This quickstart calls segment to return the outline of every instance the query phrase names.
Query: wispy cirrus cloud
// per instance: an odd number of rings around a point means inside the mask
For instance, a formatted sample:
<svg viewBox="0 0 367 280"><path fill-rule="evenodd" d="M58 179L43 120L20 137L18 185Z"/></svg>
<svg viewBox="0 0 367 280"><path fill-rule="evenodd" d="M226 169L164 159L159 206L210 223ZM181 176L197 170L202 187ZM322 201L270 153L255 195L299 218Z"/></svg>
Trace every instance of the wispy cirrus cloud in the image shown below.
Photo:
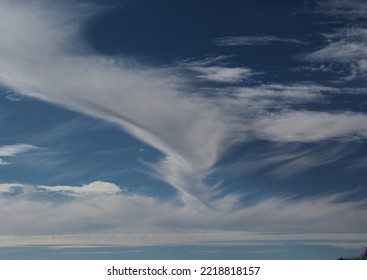
<svg viewBox="0 0 367 280"><path fill-rule="evenodd" d="M199 60L190 59L181 61L178 62L179 67L185 69L189 70L197 74L195 77L199 79L204 80L215 82L224 83L234 84L244 82L242 81L250 80L253 76L261 74L247 67L231 67L226 65L227 60L232 57L223 55L221 56L215 56L209 57Z"/></svg>
<svg viewBox="0 0 367 280"><path fill-rule="evenodd" d="M344 143L335 141L333 144L326 140L324 143L317 143L309 147L305 147L303 142L271 142L271 144L261 146L257 148L252 148L244 154L241 154L240 160L233 160L227 168L232 172L236 174L247 174L255 172L264 176L269 176L276 179L294 178L305 172L310 171L343 161L346 157L350 156L354 153L358 153L358 147L352 148ZM360 168L365 165L362 158L358 163L350 164L348 168Z"/></svg>
<svg viewBox="0 0 367 280"><path fill-rule="evenodd" d="M316 3L320 12L327 14L351 18L349 19L363 18L367 18L367 3L363 0L320 0Z"/></svg>
<svg viewBox="0 0 367 280"><path fill-rule="evenodd" d="M189 69L200 74L195 77L200 79L217 82L226 83L238 83L247 80L256 74L250 68L240 67L234 67L212 66L205 67L199 66L191 66Z"/></svg>
<svg viewBox="0 0 367 280"><path fill-rule="evenodd" d="M301 44L308 44L305 42L297 39L280 37L269 35L257 35L255 36L231 36L219 38L215 39L214 41L217 45L222 46L242 46L263 45L269 45L275 43Z"/></svg>
<svg viewBox="0 0 367 280"><path fill-rule="evenodd" d="M327 41L327 44L319 49L304 56L305 60L315 63L331 63L337 65L343 65L347 68L344 74L344 78L348 80L358 78L366 78L367 68L367 28L349 28L347 29L341 29L337 30L332 34L326 34L325 37Z"/></svg>
<svg viewBox="0 0 367 280"><path fill-rule="evenodd" d="M364 89L336 88L309 83L297 84L265 84L257 86L247 87L232 87L219 93L226 92L225 98L218 97L218 101L222 107L229 108L233 112L241 115L246 122L244 128L247 132L248 138L263 139L274 142L285 142L314 143L328 140L347 141L362 139L366 139L367 135L366 127L364 124L367 119L367 115L362 112L358 113L351 111L341 111L337 110L327 111L316 111L300 110L298 107L311 104L320 104L329 102L330 95L347 94L356 95L363 94Z"/></svg>
<svg viewBox="0 0 367 280"><path fill-rule="evenodd" d="M38 147L32 145L26 144L18 144L14 145L0 146L0 156L5 157L10 157L33 150L38 149Z"/></svg>
<svg viewBox="0 0 367 280"><path fill-rule="evenodd" d="M323 0L317 2L316 12L335 17L343 18L345 23L345 27L336 29L331 33L323 34L326 43L318 49L302 56L305 60L317 64L330 63L327 67L329 71L334 68L336 73L341 71L335 67L335 65L344 66L344 71L337 74L346 80L361 79L365 79L367 75L367 29L364 21L367 17L367 5L366 1L354 0L349 1L345 0ZM360 22L357 24L351 24L356 21Z"/></svg>
<svg viewBox="0 0 367 280"><path fill-rule="evenodd" d="M39 147L27 144L16 144L14 145L0 146L0 157L13 157L17 155L25 153L30 151L39 149ZM6 165L10 164L9 162L4 160L0 158L0 165Z"/></svg>
<svg viewBox="0 0 367 280"><path fill-rule="evenodd" d="M295 105L312 103L313 102L322 102L325 98L325 94L336 91L333 87L328 87L316 84L304 83L305 84L300 83L298 84L263 84L256 86L247 86L232 87L228 89L223 89L220 91L226 93L225 98L219 98L221 104L224 105L230 106L232 110L242 110L242 114L249 113L252 119L253 118L258 115L265 116L268 109L275 110L281 110ZM246 107L246 112L242 109Z"/></svg>
<svg viewBox="0 0 367 280"><path fill-rule="evenodd" d="M242 116L244 125L247 144L242 149L246 151L238 150L239 155L238 161L232 158L232 163L228 163L228 169L236 173L242 173L260 172L264 175L279 178L293 177L309 170L336 163L348 156L360 154L349 144L353 141L363 141L367 137L364 123L367 119L367 115L362 112L358 113L351 111L336 110L326 111L314 111L302 110L303 106L321 106L329 107L330 97L342 94L353 95L359 95L364 94L364 88L336 88L313 83L298 83L294 84L266 84L249 87L233 87L218 92L218 103L235 113ZM263 144L257 149L250 145L259 140L265 140L267 144ZM225 97L221 99L222 92L225 91Z"/></svg>
<svg viewBox="0 0 367 280"><path fill-rule="evenodd" d="M8 162L7 162L2 159L0 159L0 165L7 165L10 163Z"/></svg>
<svg viewBox="0 0 367 280"><path fill-rule="evenodd" d="M164 155L165 159L155 164L156 169L160 169L161 178L188 196L199 197L204 193L210 193L201 181L221 154L233 141L236 131L228 116L215 107L196 98L192 99L177 87L181 87L181 81L169 70L151 68L136 64L133 66L120 57L116 59L93 55L80 39L79 30L85 15L92 11L75 13L71 2L40 1L30 3L22 1L1 1L0 33L8 39L0 41L0 81L5 85L23 94L51 102L116 124L135 137L160 151ZM243 70L228 74L223 78L223 68L207 76L230 80L238 79L244 75Z"/></svg>
<svg viewBox="0 0 367 280"><path fill-rule="evenodd" d="M349 112L335 113L304 111L295 111L272 115L270 118L259 119L255 124L255 129L259 138L270 139L273 141L286 142L314 142L332 139L342 138L340 139L367 138L367 129L366 125L367 119L367 114Z"/></svg>

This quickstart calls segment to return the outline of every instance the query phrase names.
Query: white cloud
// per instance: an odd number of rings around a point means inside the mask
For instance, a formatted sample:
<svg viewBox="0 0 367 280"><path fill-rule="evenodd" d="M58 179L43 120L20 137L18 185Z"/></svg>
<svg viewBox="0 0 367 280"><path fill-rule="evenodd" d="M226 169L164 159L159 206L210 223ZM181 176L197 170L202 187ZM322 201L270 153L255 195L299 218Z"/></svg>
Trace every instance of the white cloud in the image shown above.
<svg viewBox="0 0 367 280"><path fill-rule="evenodd" d="M284 113L271 115L259 120L254 123L254 129L259 137L265 139L282 142L313 142L340 138L344 139L363 138L367 138L367 115L360 113L347 112L339 113L314 112L308 111L295 111Z"/></svg>
<svg viewBox="0 0 367 280"><path fill-rule="evenodd" d="M335 69L329 65L323 64L319 64L321 65L305 66L299 66L293 69L293 71L298 72L308 71L313 72L318 72L331 73L335 72Z"/></svg>
<svg viewBox="0 0 367 280"><path fill-rule="evenodd" d="M7 165L10 164L2 159L0 159L0 165Z"/></svg>
<svg viewBox="0 0 367 280"><path fill-rule="evenodd" d="M306 56L306 59L313 61L319 61L324 62L326 61L346 63L354 61L359 60L367 56L366 44L361 42L354 42L342 41L338 42L332 43L323 48L312 53Z"/></svg>
<svg viewBox="0 0 367 280"><path fill-rule="evenodd" d="M27 144L18 144L14 145L0 146L0 157L11 157L34 150L39 149L39 147ZM2 165L6 165L10 164L10 163L0 158L0 166Z"/></svg>
<svg viewBox="0 0 367 280"><path fill-rule="evenodd" d="M212 81L224 83L238 83L249 79L256 74L249 68L241 67L235 67L213 66L204 67L200 66L193 66L187 69L200 73L201 74L196 76L197 78Z"/></svg>
<svg viewBox="0 0 367 280"><path fill-rule="evenodd" d="M38 147L32 145L24 144L15 144L17 145L0 146L0 156L5 157L10 157L23 153L33 150L38 149Z"/></svg>
<svg viewBox="0 0 367 280"><path fill-rule="evenodd" d="M367 69L366 65L367 57L367 28L347 28L336 30L334 34L326 34L325 36L327 43L325 46L315 51L304 56L305 60L315 63L331 63L335 65L343 65L347 67L347 75L344 70L344 78L348 80L358 78L367 78Z"/></svg>
<svg viewBox="0 0 367 280"><path fill-rule="evenodd" d="M240 106L240 110L246 107L246 111L250 112L253 116L254 110L262 113L267 109L276 109L274 108L282 109L288 105L303 104L313 102L319 102L324 99L323 93L324 94L335 90L333 88L322 86L315 84L292 84L288 85L276 84L265 84L255 87L239 87L235 89L231 88L230 92L226 95L232 97L222 101L226 103L230 103L230 106Z"/></svg>
<svg viewBox="0 0 367 280"><path fill-rule="evenodd" d="M346 128L342 126L347 121L349 115L354 120L364 120L365 116L363 114L355 115L350 112L330 114L316 111L315 112L297 111L300 105L327 103L329 95L333 94L346 93L355 94L360 91L355 92L348 89L340 89L310 83L298 84L267 84L251 87L233 87L221 90L217 92L216 100L217 104L233 114L240 116L242 123L242 132L247 137L240 140L251 141L255 139L264 139L275 142L289 141L312 142L344 137L350 140L354 137L366 138L364 125L360 122ZM329 121L335 124L333 128L328 126L326 119L335 119ZM324 137L318 136L318 133L327 133ZM315 134L311 131L315 128ZM339 119L342 121L338 124ZM327 127L326 131L323 126ZM243 156L245 161L246 155Z"/></svg>
<svg viewBox="0 0 367 280"><path fill-rule="evenodd" d="M220 64L224 63L227 59L231 58L231 56L221 55L217 56L209 56L205 58L201 59L194 59L194 58L182 60L177 62L178 65L183 67L198 66L212 66L217 64L221 65Z"/></svg>
<svg viewBox="0 0 367 280"><path fill-rule="evenodd" d="M358 141L367 137L365 123L367 117L364 113L345 112L341 111L329 112L299 110L300 106L315 104L328 106L330 96L342 94L360 95L365 93L365 88L334 88L311 83L293 84L266 84L250 87L234 87L218 90L216 98L218 105L235 114L239 115L243 124L242 130L247 139L240 139L244 142L236 154L236 146L230 155L231 161L220 167L228 172L232 172L240 174L258 172L266 176L281 178L296 176L303 172L343 160L346 156L360 153L350 145L346 145L347 142ZM257 140L268 140L266 144L262 144L258 149L253 146Z"/></svg>
<svg viewBox="0 0 367 280"><path fill-rule="evenodd" d="M329 63L333 65L343 65L345 68L342 78L349 80L360 78L366 79L367 75L366 67L365 66L367 58L367 29L365 24L362 22L357 25L348 25L351 27L335 29L333 33L328 34L324 34L325 40L325 45L317 50L305 55L305 59L316 64ZM353 0L324 0L318 2L317 12L334 16L342 17L347 20L346 25L356 20L367 18L367 4L365 1ZM340 68L339 70L335 70L335 72L340 72Z"/></svg>
<svg viewBox="0 0 367 280"><path fill-rule="evenodd" d="M367 18L367 3L363 0L318 0L318 8L320 12L328 14L351 18L354 20L357 18Z"/></svg>
<svg viewBox="0 0 367 280"><path fill-rule="evenodd" d="M0 193L7 193L11 192L13 188L18 186L20 185L14 184L0 184Z"/></svg>
<svg viewBox="0 0 367 280"><path fill-rule="evenodd" d="M38 189L43 190L50 192L59 192L64 194L73 195L97 194L115 194L121 192L121 191L122 190L115 185L110 183L98 181L91 183L91 184L80 187L68 186L39 186Z"/></svg>
<svg viewBox="0 0 367 280"><path fill-rule="evenodd" d="M96 181L89 184L81 186L36 186L20 184L13 183L11 184L0 184L0 193L12 193L16 189L22 189L21 196L27 196L35 194L43 194L47 193L49 194L58 193L67 196L92 195L111 195L120 193L122 191L119 187L114 184L100 181Z"/></svg>
<svg viewBox="0 0 367 280"><path fill-rule="evenodd" d="M225 61L231 56L214 56L212 57L208 57L204 59L199 60L189 59L177 62L179 66L185 69L198 73L197 78L205 80L218 82L223 83L237 83L241 82L245 80L249 80L252 76L260 74L247 67L227 67Z"/></svg>
<svg viewBox="0 0 367 280"><path fill-rule="evenodd" d="M295 39L291 38L286 38L268 35L258 35L254 36L232 36L219 38L215 40L216 44L217 44L221 46L231 46L252 45L268 45L274 43L281 43L302 44L306 44L306 43L300 40Z"/></svg>

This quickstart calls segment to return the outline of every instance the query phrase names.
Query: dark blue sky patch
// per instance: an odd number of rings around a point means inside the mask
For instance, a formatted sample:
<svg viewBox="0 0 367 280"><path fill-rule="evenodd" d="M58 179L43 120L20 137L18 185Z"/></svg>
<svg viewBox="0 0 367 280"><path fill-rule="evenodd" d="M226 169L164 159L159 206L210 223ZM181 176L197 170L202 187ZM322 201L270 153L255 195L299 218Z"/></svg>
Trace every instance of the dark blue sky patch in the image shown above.
<svg viewBox="0 0 367 280"><path fill-rule="evenodd" d="M164 1L138 1L128 2L120 8L110 10L95 18L89 25L85 32L86 37L93 47L104 54L115 55L127 55L142 59L167 63L178 57L190 57L204 55L208 53L214 53L227 52L217 48L213 41L217 38L228 36L241 36L246 35L269 34L277 36L294 37L311 33L312 27L303 14L296 15L288 12L302 10L302 0L297 3L292 1L291 6L280 3L275 4L271 1L262 1L256 4L250 1L233 1L212 1L209 6L206 1L180 1L176 2ZM262 56L266 59L272 58L269 64L280 56L274 56L266 50L261 54L256 55L258 64ZM250 50L248 57L253 58L253 54Z"/></svg>

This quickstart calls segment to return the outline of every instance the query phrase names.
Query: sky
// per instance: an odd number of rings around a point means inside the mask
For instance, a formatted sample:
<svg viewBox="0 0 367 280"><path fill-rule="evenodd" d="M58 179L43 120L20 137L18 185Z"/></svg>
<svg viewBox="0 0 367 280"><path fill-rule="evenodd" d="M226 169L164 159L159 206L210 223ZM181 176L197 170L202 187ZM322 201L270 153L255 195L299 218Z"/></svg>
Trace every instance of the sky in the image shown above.
<svg viewBox="0 0 367 280"><path fill-rule="evenodd" d="M0 259L31 258L182 259L335 259L343 255L358 255L367 245L367 3L363 0L184 0L113 0L103 1L81 0L0 0Z"/></svg>

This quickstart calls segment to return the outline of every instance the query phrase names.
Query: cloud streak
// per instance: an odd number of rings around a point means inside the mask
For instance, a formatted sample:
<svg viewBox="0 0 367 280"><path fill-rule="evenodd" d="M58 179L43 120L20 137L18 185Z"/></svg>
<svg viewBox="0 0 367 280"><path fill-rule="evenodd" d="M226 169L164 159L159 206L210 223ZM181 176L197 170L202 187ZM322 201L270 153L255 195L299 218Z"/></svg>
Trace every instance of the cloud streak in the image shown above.
<svg viewBox="0 0 367 280"><path fill-rule="evenodd" d="M15 144L17 145L0 146L0 156L3 157L10 157L23 153L33 150L38 149L38 147L32 145L26 144Z"/></svg>
<svg viewBox="0 0 367 280"><path fill-rule="evenodd" d="M340 29L331 34L326 34L325 37L328 42L325 46L304 56L305 60L315 63L331 63L337 65L343 65L348 67L349 73L347 76L345 73L345 79L350 80L358 78L363 78L364 80L367 76L367 50L366 52L367 44L367 28L349 28L347 29Z"/></svg>
<svg viewBox="0 0 367 280"><path fill-rule="evenodd" d="M286 38L268 35L257 35L255 36L231 36L219 38L218 37L215 41L216 44L220 46L241 46L264 45L269 45L275 43L301 44L302 45L306 44L306 43L300 40L291 38Z"/></svg>
<svg viewBox="0 0 367 280"><path fill-rule="evenodd" d="M225 60L229 59L231 56L214 56L199 60L185 60L178 63L179 67L186 69L198 74L195 77L199 79L204 80L221 83L226 83L233 84L240 83L244 81L249 80L254 76L260 74L247 67L232 67L226 66Z"/></svg>
<svg viewBox="0 0 367 280"><path fill-rule="evenodd" d="M7 162L2 159L0 159L0 165L7 165L10 163L8 162Z"/></svg>
<svg viewBox="0 0 367 280"><path fill-rule="evenodd" d="M321 0L317 2L318 8L320 12L327 14L345 17L352 19L361 18L367 18L367 3L362 0Z"/></svg>
<svg viewBox="0 0 367 280"><path fill-rule="evenodd" d="M335 89L315 84L291 84L287 85L279 84L262 84L262 85L250 87L243 87L231 88L227 90L221 90L226 92L226 97L222 99L219 97L221 103L231 107L232 111L236 106L240 110L248 112L252 118L257 115L266 115L267 110L271 109L272 110L276 109L281 110L287 107L301 104L305 104L315 102L322 102L325 98L324 94L334 91Z"/></svg>
<svg viewBox="0 0 367 280"><path fill-rule="evenodd" d="M346 67L343 79L347 80L360 79L366 79L367 75L367 29L364 21L367 17L367 5L366 1L354 0L349 1L345 0L324 0L318 2L316 13L342 18L346 20L346 27L337 29L333 33L323 34L325 41L325 45L317 50L302 56L306 60L315 63L328 63L332 66L339 65ZM353 23L358 21L358 24Z"/></svg>
<svg viewBox="0 0 367 280"><path fill-rule="evenodd" d="M265 118L256 122L255 129L260 138L269 139L280 142L315 142L333 139L340 139L367 138L367 129L366 125L367 119L367 115L365 114L349 112L337 113L316 112L306 111L299 111L295 112L289 112L282 114L272 116L272 118Z"/></svg>
<svg viewBox="0 0 367 280"><path fill-rule="evenodd" d="M17 155L25 153L30 151L39 149L39 147L27 144L18 144L14 145L0 146L0 157L13 157ZM9 165L10 163L0 158L0 166L3 165Z"/></svg>
<svg viewBox="0 0 367 280"><path fill-rule="evenodd" d="M245 80L247 80L255 74L251 69L242 67L229 67L217 66L205 67L197 66L193 66L188 69L201 74L196 76L196 77L200 79L218 82L225 83L239 83Z"/></svg>
<svg viewBox="0 0 367 280"><path fill-rule="evenodd" d="M289 142L282 141L273 143L248 151L242 155L239 161L234 160L229 165L229 169L233 172L240 174L255 172L261 172L261 174L274 177L278 179L283 179L295 177L302 173L335 163L356 152L357 149L348 146L341 142L337 142L331 143L328 141L311 145L311 147L305 147L303 142ZM350 166L352 168L361 168L363 166L363 160Z"/></svg>

